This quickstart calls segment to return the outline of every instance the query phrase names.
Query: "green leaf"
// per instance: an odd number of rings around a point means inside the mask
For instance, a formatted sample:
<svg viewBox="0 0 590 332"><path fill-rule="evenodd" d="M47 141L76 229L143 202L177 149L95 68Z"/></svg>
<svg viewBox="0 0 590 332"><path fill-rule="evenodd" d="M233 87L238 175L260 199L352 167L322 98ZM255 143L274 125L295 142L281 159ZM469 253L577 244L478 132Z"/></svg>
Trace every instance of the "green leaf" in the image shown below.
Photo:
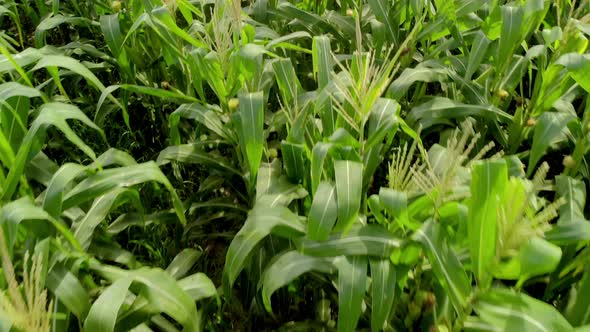
<svg viewBox="0 0 590 332"><path fill-rule="evenodd" d="M363 156L364 171L363 180L364 189L369 185L372 177L379 166L382 162L383 154L383 149L387 149L397 131L396 129L400 122L403 122L398 115L401 106L394 100L386 98L379 98L374 105L369 116L368 138L364 143L365 154Z"/></svg>
<svg viewBox="0 0 590 332"><path fill-rule="evenodd" d="M0 124L5 137L10 143L12 151L17 151L27 130L29 108L30 104L30 99L36 97L40 97L41 93L36 89L22 85L16 82L8 82L0 85L0 108L2 111L0 114Z"/></svg>
<svg viewBox="0 0 590 332"><path fill-rule="evenodd" d="M43 68L57 67L64 68L73 72L83 77L91 84L100 90L101 92L105 90L105 87L95 75L85 66L81 63L75 59L67 56L57 55L47 55L40 59L32 70L34 71Z"/></svg>
<svg viewBox="0 0 590 332"><path fill-rule="evenodd" d="M521 7L507 6L501 6L502 23L502 27L499 44L496 56L496 68L501 72L510 61L515 50L519 45L523 37L520 30L522 25L523 11Z"/></svg>
<svg viewBox="0 0 590 332"><path fill-rule="evenodd" d="M241 145L244 152L244 156L248 163L251 182L255 180L261 161L265 140L263 129L264 121L264 101L262 92L257 92L239 96L239 111L241 122L240 130L241 132Z"/></svg>
<svg viewBox="0 0 590 332"><path fill-rule="evenodd" d="M471 284L464 268L454 252L445 241L448 238L440 225L430 220L412 236L421 243L425 251L432 266L433 271L437 278L448 295L452 305L458 313L462 313L468 302L468 299L471 293Z"/></svg>
<svg viewBox="0 0 590 332"><path fill-rule="evenodd" d="M115 164L116 165L129 166L137 164L133 158L127 153L114 149L110 149L98 157L93 165L86 166L70 163L66 163L53 173L47 187L43 200L43 207L53 218L58 218L62 212L62 200L64 192L71 181L84 174L85 171L95 170L95 166L98 165L105 167Z"/></svg>
<svg viewBox="0 0 590 332"><path fill-rule="evenodd" d="M299 46L294 43L288 43L288 42L296 39L311 38L310 34L304 31L295 31L297 32L290 33L274 38L268 42L265 46L266 49L269 50L276 48L282 47L286 49L290 49L304 52L309 53L309 50Z"/></svg>
<svg viewBox="0 0 590 332"><path fill-rule="evenodd" d="M80 320L84 320L90 308L90 299L87 292L76 277L70 271L66 270L63 266L59 265L50 271L47 277L46 283L47 287L66 307L69 310Z"/></svg>
<svg viewBox="0 0 590 332"><path fill-rule="evenodd" d="M223 139L232 142L233 140L232 134L222 122L219 115L212 110L211 106L205 106L195 103L185 104L178 107L175 111L170 114L169 118L170 136L173 145L179 145L181 142L178 127L181 118L186 118L194 120L203 125Z"/></svg>
<svg viewBox="0 0 590 332"><path fill-rule="evenodd" d="M323 174L326 170L324 166L326 159L331 151L335 148L335 144L331 143L324 143L320 142L320 143L315 144L312 150L311 163L310 175L311 181L311 189L314 194L317 190L319 185Z"/></svg>
<svg viewBox="0 0 590 332"><path fill-rule="evenodd" d="M147 162L141 164L104 170L97 173L82 181L64 196L63 205L64 210L95 198L104 194L116 188L123 188L132 186L146 182L153 181L160 183L166 187L170 193L171 197L177 216L182 224L186 224L186 219L184 215L184 207L174 188L156 164L155 162Z"/></svg>
<svg viewBox="0 0 590 332"><path fill-rule="evenodd" d="M321 241L315 241L307 239L302 239L296 243L300 251L307 255L322 257L331 257L343 255L350 256L368 256L386 258L390 256L395 249L401 247L402 241L389 233L383 226L370 224L372 225L354 226L345 234L340 233L330 236L327 240Z"/></svg>
<svg viewBox="0 0 590 332"><path fill-rule="evenodd" d="M176 23L176 19L172 16L169 10L165 6L154 9L151 13L153 20L164 28L189 43L193 46L197 48L201 47L205 47L204 43L193 37L185 31L179 27Z"/></svg>
<svg viewBox="0 0 590 332"><path fill-rule="evenodd" d="M336 191L333 185L327 182L321 182L315 194L310 210L308 218L308 226L307 235L311 240L322 241L327 239L337 219L337 214Z"/></svg>
<svg viewBox="0 0 590 332"><path fill-rule="evenodd" d="M352 226L358 215L361 203L363 164L361 163L348 160L338 160L334 162L334 167L336 182L336 186L338 213L338 221L336 226L336 230L341 231L347 231Z"/></svg>
<svg viewBox="0 0 590 332"><path fill-rule="evenodd" d="M272 63L277 83L282 97L287 106L291 106L291 103L301 94L302 88L292 63L290 59L281 59Z"/></svg>
<svg viewBox="0 0 590 332"><path fill-rule="evenodd" d="M312 49L313 71L317 81L318 81L318 88L321 90L327 85L330 80L330 76L333 68L333 63L331 51L330 40L327 36L316 36L313 38Z"/></svg>
<svg viewBox="0 0 590 332"><path fill-rule="evenodd" d="M45 211L31 202L28 197L24 197L17 200L12 201L3 205L0 211L0 221L5 233L8 251L12 252L17 236L19 229L19 225L26 220L43 220L47 221L55 227L78 252L83 250L69 229L52 217ZM30 225L31 230L39 230L41 234L47 226L37 222Z"/></svg>
<svg viewBox="0 0 590 332"><path fill-rule="evenodd" d="M84 331L109 332L114 332L119 312L126 298L127 292L133 281L133 278L121 278L105 289L95 302L93 304L84 323Z"/></svg>
<svg viewBox="0 0 590 332"><path fill-rule="evenodd" d="M375 16L377 20L381 22L386 28L388 38L391 43L396 46L399 46L398 41L398 37L399 29L397 29L396 23L393 17L390 12L390 9L393 3L385 0L369 0L368 3L371 10Z"/></svg>
<svg viewBox="0 0 590 332"><path fill-rule="evenodd" d="M65 23L75 25L93 25L96 23L86 18L80 17L71 17L60 15L52 16L46 18L38 24L35 30L35 48L41 48L45 43L44 39L46 31L53 29L60 25Z"/></svg>
<svg viewBox="0 0 590 332"><path fill-rule="evenodd" d="M402 71L401 75L392 82L387 91L388 97L393 99L400 100L407 94L407 92L412 85L417 82L423 82L430 83L437 82L444 83L448 78L448 73L446 69L442 68L430 68L425 64L421 64L413 68L407 68Z"/></svg>
<svg viewBox="0 0 590 332"><path fill-rule="evenodd" d="M367 258L362 256L347 256L342 258L335 263L338 269L338 290L339 294L338 299L338 332L355 331L360 317L362 303L366 288L367 270Z"/></svg>
<svg viewBox="0 0 590 332"><path fill-rule="evenodd" d="M177 283L182 289L185 292L190 296L193 301L197 301L205 298L212 297L217 295L217 290L215 286L211 280L203 273L196 273L177 281Z"/></svg>
<svg viewBox="0 0 590 332"><path fill-rule="evenodd" d="M288 235L288 237L293 238L303 235L305 231L305 227L297 215L293 214L288 208L281 206L270 207L258 204L250 212L248 217L243 226L233 239L228 249L224 269L224 285L227 291L231 288L237 277L244 267L246 260L252 251L261 240L272 233L276 233L279 235Z"/></svg>
<svg viewBox="0 0 590 332"><path fill-rule="evenodd" d="M590 297L585 296L590 293L590 268L587 267L581 279L571 290L567 305L563 313L569 322L574 326L580 326L590 324Z"/></svg>
<svg viewBox="0 0 590 332"><path fill-rule="evenodd" d="M544 112L538 119L534 132L532 146L530 152L529 163L527 169L527 176L531 176L536 166L546 152L549 147L565 140L566 138L566 133L568 132L567 125L573 119L571 115L566 113Z"/></svg>
<svg viewBox="0 0 590 332"><path fill-rule="evenodd" d="M131 289L137 296L132 307L127 310L132 310L139 308L145 308L144 310L152 315L155 313L164 313L173 319L184 327L184 331L199 331L198 315L194 301L180 286L174 279L163 270L155 268L143 268L136 270L128 271L109 266L107 267L94 264L91 266L107 279L114 281L124 279L133 279ZM137 325L127 326L125 321L118 321L117 329L129 330ZM130 312L125 314L130 317ZM127 324L132 321L128 319Z"/></svg>
<svg viewBox="0 0 590 332"><path fill-rule="evenodd" d="M113 55L117 58L123 49L123 45L122 45L124 38L121 33L120 29L119 20L119 14L113 14L111 15L104 15L100 17L100 21L101 29L105 38L107 44Z"/></svg>
<svg viewBox="0 0 590 332"><path fill-rule="evenodd" d="M285 141L281 142L281 149L285 167L287 175L292 182L297 183L304 183L308 173L307 171L308 167L308 160L305 149L303 144L296 144Z"/></svg>
<svg viewBox="0 0 590 332"><path fill-rule="evenodd" d="M569 53L561 56L555 63L563 66L567 68L570 75L583 89L590 93L590 78L587 73L590 71L590 58L587 53L583 55L576 53Z"/></svg>
<svg viewBox="0 0 590 332"><path fill-rule="evenodd" d="M586 203L586 188L584 182L572 178L564 175L559 175L555 177L556 193L565 199L566 203L560 206L558 223L560 226L569 224L582 222L586 221L584 214L584 207Z"/></svg>
<svg viewBox="0 0 590 332"><path fill-rule="evenodd" d="M286 176L281 174L281 167L279 159L275 159L272 163L263 163L260 168L256 184L256 204L267 205L270 207L279 206L287 206L295 199L300 199L307 196L307 192L301 185L290 182Z"/></svg>
<svg viewBox="0 0 590 332"><path fill-rule="evenodd" d="M84 250L88 249L90 245L96 228L107 216L110 211L115 205L119 205L127 200L133 201L135 206L142 207L138 192L134 190L130 190L126 188L116 188L111 191L97 198L82 220L75 225L74 235Z"/></svg>
<svg viewBox="0 0 590 332"><path fill-rule="evenodd" d="M304 274L311 271L317 271L322 273L331 274L336 270L331 259L313 257L300 254L296 251L289 251L280 255L267 267L262 276L262 295L264 306L268 312L272 312L271 301L271 297L274 292Z"/></svg>
<svg viewBox="0 0 590 332"><path fill-rule="evenodd" d="M166 269L166 272L175 279L178 279L185 276L195 263L202 254L201 251L189 248L186 248L176 255L172 261Z"/></svg>
<svg viewBox="0 0 590 332"><path fill-rule="evenodd" d="M157 165L165 165L171 161L175 161L183 163L202 164L202 165L216 168L222 171L242 177L242 173L236 169L223 157L208 153L202 148L202 144L198 144L188 144L169 146L160 152L157 159Z"/></svg>
<svg viewBox="0 0 590 332"><path fill-rule="evenodd" d="M491 41L486 37L484 33L480 31L476 31L473 43L470 50L467 66L464 77L467 80L472 78L472 76L477 70L484 59Z"/></svg>
<svg viewBox="0 0 590 332"><path fill-rule="evenodd" d="M496 256L496 247L498 228L497 211L499 207L499 199L504 194L508 178L507 165L503 159L498 160L479 162L473 166L471 185L471 197L469 205L468 222L468 231L470 250L472 268L480 287L485 289L491 285L492 278L489 270Z"/></svg>
<svg viewBox="0 0 590 332"><path fill-rule="evenodd" d="M104 133L83 113L76 107L70 104L55 103L47 103L41 106L38 117L33 122L24 138L20 148L16 156L15 162L7 177L2 198L2 200L8 200L13 194L16 188L18 182L24 171L25 166L30 156L31 149L40 137L44 137L44 133L49 126L55 126L64 134L66 138L92 159L96 159L94 151L80 139L78 135L71 129L65 120L74 119L80 121L89 127L98 131L104 138Z"/></svg>
<svg viewBox="0 0 590 332"><path fill-rule="evenodd" d="M586 221L581 222L577 222L561 224L558 224L552 227L549 231L545 232L545 239L553 243L560 245L576 244L590 240L590 222Z"/></svg>
<svg viewBox="0 0 590 332"><path fill-rule="evenodd" d="M541 332L560 331L573 331L572 327L567 321L555 308L548 304L521 293L505 289L495 288L486 292L478 297L474 305L474 309L481 319L503 331L537 331Z"/></svg>
<svg viewBox="0 0 590 332"><path fill-rule="evenodd" d="M472 116L504 123L508 122L512 120L512 116L493 106L489 105L472 105L460 103L443 97L435 97L429 101L413 108L407 116L406 121L409 126L415 127L419 124L425 129L437 124L448 124L450 119L461 119Z"/></svg>
<svg viewBox="0 0 590 332"><path fill-rule="evenodd" d="M370 264L371 276L372 280L371 285L372 299L371 322L371 330L375 332L381 330L389 317L393 306L396 283L396 272L393 265L389 259L371 259Z"/></svg>
<svg viewBox="0 0 590 332"><path fill-rule="evenodd" d="M408 205L408 200L407 193L399 191L394 190L389 188L380 188L379 193L379 199L381 204L385 209L390 217L399 223L403 225L409 222L409 218L407 209Z"/></svg>
<svg viewBox="0 0 590 332"><path fill-rule="evenodd" d="M135 93L149 95L167 100L169 99L179 104L186 103L194 103L199 101L196 98L183 94L177 90L175 91L171 91L153 87L127 84L120 85L112 85L106 88L101 89L102 93L97 103L95 118L96 123L102 126L104 123L106 117L112 110L103 109L102 106L107 97L108 99L114 102L123 112L124 119L128 126L128 116L126 107L115 99L111 94L116 90L121 89Z"/></svg>
<svg viewBox="0 0 590 332"><path fill-rule="evenodd" d="M527 279L537 276L553 272L557 268L562 256L562 252L561 248L543 239L537 237L533 237L526 242L520 249L521 276L518 283L522 284Z"/></svg>

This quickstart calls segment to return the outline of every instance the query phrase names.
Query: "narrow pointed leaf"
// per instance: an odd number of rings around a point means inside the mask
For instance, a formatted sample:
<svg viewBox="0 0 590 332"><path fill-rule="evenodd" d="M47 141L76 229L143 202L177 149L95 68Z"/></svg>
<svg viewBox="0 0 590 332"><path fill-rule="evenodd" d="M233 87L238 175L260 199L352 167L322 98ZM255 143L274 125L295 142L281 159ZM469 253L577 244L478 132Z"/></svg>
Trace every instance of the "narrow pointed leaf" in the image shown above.
<svg viewBox="0 0 590 332"><path fill-rule="evenodd" d="M178 279L184 277L188 271L192 268L195 263L202 254L201 251L189 248L186 248L176 255L172 261L166 269L166 272L171 275L174 279Z"/></svg>
<svg viewBox="0 0 590 332"><path fill-rule="evenodd" d="M118 316L125 299L129 288L133 280L130 278L121 278L108 287L106 289L93 304L84 323L84 331L109 332L114 332Z"/></svg>
<svg viewBox="0 0 590 332"><path fill-rule="evenodd" d="M370 262L371 277L372 281L371 286L372 303L371 318L371 331L380 331L388 319L392 309L394 301L396 282L396 272L393 265L389 259L371 259Z"/></svg>
<svg viewBox="0 0 590 332"><path fill-rule="evenodd" d="M427 255L435 274L447 293L452 305L458 313L463 311L468 302L468 298L471 293L471 283L468 278L465 269L451 248L444 242L446 238L440 225L431 220L424 224L424 226L415 233L414 238L421 243Z"/></svg>
<svg viewBox="0 0 590 332"><path fill-rule="evenodd" d="M250 175L251 179L255 179L260 165L263 151L264 139L263 127L264 111L263 92L257 92L239 96L239 112L241 120L242 141L241 143L245 152L245 156L248 162Z"/></svg>
<svg viewBox="0 0 590 332"><path fill-rule="evenodd" d="M338 221L335 229L341 231L345 231L349 229L355 221L359 211L361 202L363 165L362 163L346 160L338 160L334 162L334 167L336 182L336 188L338 208Z"/></svg>
<svg viewBox="0 0 590 332"><path fill-rule="evenodd" d="M338 332L355 331L360 317L362 301L365 293L367 274L367 258L362 256L354 256L350 257L344 257L336 263L338 270L338 293L339 291L338 322Z"/></svg>
<svg viewBox="0 0 590 332"><path fill-rule="evenodd" d="M337 214L336 191L333 185L327 182L321 182L314 196L308 219L308 228L307 235L311 240L322 241L327 239L337 219Z"/></svg>
<svg viewBox="0 0 590 332"><path fill-rule="evenodd" d="M508 178L507 167L505 161L500 159L496 161L487 161L479 163L473 166L471 185L471 197L469 206L468 221L468 225L467 229L469 238L471 261L475 275L480 287L485 288L489 287L491 283L491 275L489 269L494 260L496 255L497 220L497 212L500 197L504 194Z"/></svg>

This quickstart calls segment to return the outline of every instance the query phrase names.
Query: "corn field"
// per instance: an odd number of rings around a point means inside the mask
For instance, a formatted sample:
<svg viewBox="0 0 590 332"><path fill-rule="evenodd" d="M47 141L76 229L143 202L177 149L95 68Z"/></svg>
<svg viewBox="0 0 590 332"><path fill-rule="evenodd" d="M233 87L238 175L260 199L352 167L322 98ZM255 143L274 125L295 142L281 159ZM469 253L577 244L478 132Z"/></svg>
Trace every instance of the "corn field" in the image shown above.
<svg viewBox="0 0 590 332"><path fill-rule="evenodd" d="M199 331L491 331L590 332L590 207L587 197L590 173L590 0L0 0L0 331L28 332Z"/></svg>

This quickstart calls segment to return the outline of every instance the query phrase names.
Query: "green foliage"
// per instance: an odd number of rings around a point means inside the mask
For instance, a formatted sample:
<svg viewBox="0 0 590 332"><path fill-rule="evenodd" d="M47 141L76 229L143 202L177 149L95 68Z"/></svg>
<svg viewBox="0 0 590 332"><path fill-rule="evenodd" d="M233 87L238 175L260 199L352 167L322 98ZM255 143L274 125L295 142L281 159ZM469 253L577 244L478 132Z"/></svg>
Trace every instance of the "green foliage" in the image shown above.
<svg viewBox="0 0 590 332"><path fill-rule="evenodd" d="M590 146L590 4L588 0L310 1L224 0L6 1L0 4L0 243L3 276L0 280L0 331L212 331L241 330L436 331L485 330L588 331L590 230L586 200Z"/></svg>

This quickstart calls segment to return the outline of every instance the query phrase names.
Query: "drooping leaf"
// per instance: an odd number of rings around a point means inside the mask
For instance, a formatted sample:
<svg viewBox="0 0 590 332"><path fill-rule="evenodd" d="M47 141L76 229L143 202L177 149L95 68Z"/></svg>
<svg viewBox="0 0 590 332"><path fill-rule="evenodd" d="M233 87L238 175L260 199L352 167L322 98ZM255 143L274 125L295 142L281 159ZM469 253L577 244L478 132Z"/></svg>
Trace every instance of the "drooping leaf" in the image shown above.
<svg viewBox="0 0 590 332"><path fill-rule="evenodd" d="M174 278L177 279L184 277L188 271L192 268L197 259L202 255L201 251L189 248L186 248L176 255L172 261L166 269L167 273Z"/></svg>
<svg viewBox="0 0 590 332"><path fill-rule="evenodd" d="M539 118L535 127L532 144L530 152L529 163L527 169L527 175L530 176L535 169L537 164L550 146L552 146L566 139L567 125L572 119L572 116L566 113L544 112Z"/></svg>
<svg viewBox="0 0 590 332"><path fill-rule="evenodd" d="M211 280L203 273L196 273L179 280L178 280L177 284L181 287L183 291L189 295L193 301L197 301L205 298L212 297L217 295L217 290L215 286Z"/></svg>
<svg viewBox="0 0 590 332"><path fill-rule="evenodd" d="M63 208L64 210L95 198L117 187L122 188L133 186L142 183L152 181L160 183L166 187L170 193L172 202L179 220L182 224L186 224L183 205L174 188L156 164L154 161L135 165L117 168L107 169L98 172L94 175L83 180L64 196L63 201Z"/></svg>
<svg viewBox="0 0 590 332"><path fill-rule="evenodd" d="M383 226L377 225L367 225L365 226L353 226L349 231L344 234L335 234L323 241L315 241L307 239L302 239L297 244L301 252L307 255L322 257L328 257L344 255L348 256L359 255L386 258L390 256L392 252L402 244L402 241L390 234Z"/></svg>
<svg viewBox="0 0 590 332"><path fill-rule="evenodd" d="M97 158L93 150L71 129L66 120L73 119L77 120L89 127L98 131L104 137L103 131L99 128L83 113L76 106L55 102L44 104L40 109L39 115L33 122L24 138L15 160L14 164L7 177L2 197L4 201L12 196L16 188L18 181L23 173L26 163L30 157L31 150L39 138L44 136L45 130L50 126L55 126L64 134L66 138L74 144L88 156L93 160Z"/></svg>
<svg viewBox="0 0 590 332"><path fill-rule="evenodd" d="M227 252L224 270L224 285L228 291L244 267L247 258L256 245L264 238L269 235L274 231L280 231L277 235L289 235L292 239L304 234L305 230L304 226L297 215L293 214L288 208L281 206L269 207L265 205L257 205L251 210L247 219L243 226L233 239Z"/></svg>
<svg viewBox="0 0 590 332"><path fill-rule="evenodd" d="M203 144L193 143L191 144L186 144L169 146L160 152L157 161L158 165L165 165L171 161L175 161L185 163L201 164L205 166L213 167L228 173L229 174L233 174L241 177L242 173L233 167L225 158L206 152L202 146Z"/></svg>
<svg viewBox="0 0 590 332"><path fill-rule="evenodd" d="M316 271L329 274L336 270L331 259L309 256L301 254L296 251L288 251L276 258L276 260L267 267L262 276L262 295L265 308L268 312L272 312L271 303L271 296L276 290L286 285L300 276L310 271Z"/></svg>
<svg viewBox="0 0 590 332"><path fill-rule="evenodd" d="M482 320L505 331L519 330L520 331L538 331L542 332L557 331L573 331L572 327L567 321L555 308L548 304L521 293L506 289L497 288L493 288L479 296L475 302L474 309Z"/></svg>
<svg viewBox="0 0 590 332"><path fill-rule="evenodd" d="M169 120L170 136L172 143L176 145L180 144L180 136L178 128L179 124L181 118L185 118L192 119L200 123L222 138L231 142L232 140L232 133L228 131L227 127L224 126L218 114L208 107L195 103L185 104L178 107L174 112L170 114Z"/></svg>
<svg viewBox="0 0 590 332"><path fill-rule="evenodd" d="M133 201L135 206L142 207L138 191L125 188L114 188L113 190L97 198L91 207L80 222L75 224L74 235L79 242L83 249L87 250L91 243L96 228L106 217L115 204L120 204L125 201L129 200Z"/></svg>
<svg viewBox="0 0 590 332"><path fill-rule="evenodd" d="M142 308L153 317L158 313L164 313L183 326L186 331L199 331L198 315L195 304L193 300L173 278L163 270L155 268L142 268L137 270L129 271L110 266L105 266L101 264L92 263L91 268L107 279L114 282L124 279L131 279L132 281L130 290L136 293L137 297L133 306L127 310L133 311ZM128 330L136 326L132 319L128 319L133 313L127 313L127 320L122 320L117 322L117 329L124 329ZM126 324L132 324L130 327Z"/></svg>
<svg viewBox="0 0 590 332"><path fill-rule="evenodd" d="M520 283L529 278L553 272L557 268L562 256L562 252L561 248L543 239L537 237L533 237L526 242L521 248L520 253L521 276L519 280Z"/></svg>
<svg viewBox="0 0 590 332"><path fill-rule="evenodd" d="M442 97L436 97L412 109L406 119L408 125L414 127L421 125L424 130L436 124L448 124L450 119L461 119L470 116L494 121L505 122L511 121L512 116L501 110L493 106L485 105L474 105L464 104Z"/></svg>
<svg viewBox="0 0 590 332"><path fill-rule="evenodd" d="M406 95L408 90L414 83L419 82L433 83L434 82L444 82L448 79L448 74L446 70L441 68L432 68L425 65L419 65L414 68L407 68L402 71L401 75L394 80L389 87L387 93L390 98L399 100Z"/></svg>

